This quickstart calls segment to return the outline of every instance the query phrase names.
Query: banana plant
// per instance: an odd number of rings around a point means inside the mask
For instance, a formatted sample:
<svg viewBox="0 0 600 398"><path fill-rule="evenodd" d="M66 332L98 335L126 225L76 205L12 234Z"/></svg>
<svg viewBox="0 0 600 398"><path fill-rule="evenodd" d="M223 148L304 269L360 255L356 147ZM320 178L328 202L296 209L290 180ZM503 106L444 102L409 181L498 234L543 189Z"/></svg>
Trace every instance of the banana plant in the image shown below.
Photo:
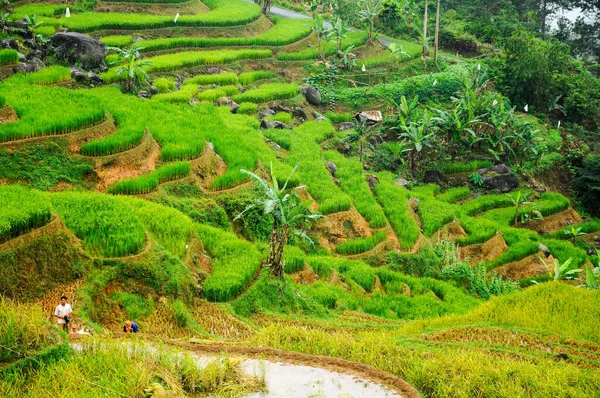
<svg viewBox="0 0 600 398"><path fill-rule="evenodd" d="M575 267L572 263L572 258L570 258L561 264L559 260L555 258L552 267L547 264L543 258L539 257L539 258L544 265L548 271L548 275L555 281L566 280L575 280L583 270Z"/></svg>
<svg viewBox="0 0 600 398"><path fill-rule="evenodd" d="M383 7L383 0L363 0L358 2L361 9L358 13L359 18L364 21L368 24L368 39L370 43L373 39L374 25Z"/></svg>
<svg viewBox="0 0 600 398"><path fill-rule="evenodd" d="M413 175L415 171L417 162L423 149L432 147L434 142L435 134L431 129L431 117L429 113L425 113L419 123L412 122L408 125L400 127L402 131L399 136L408 146L410 151L409 156L409 167Z"/></svg>
<svg viewBox="0 0 600 398"><path fill-rule="evenodd" d="M585 270L586 270L586 275L585 286L589 289L593 289L595 290L600 289L600 254L599 256L598 267L587 266Z"/></svg>
<svg viewBox="0 0 600 398"><path fill-rule="evenodd" d="M108 49L117 53L119 59L124 65L117 69L117 75L126 74L126 90L130 92L134 92L136 88L141 86L144 83L150 80L148 75L144 68L152 65L152 61L143 60L139 60L139 51L143 49L143 47L138 48L133 46L127 49L123 49L116 47L109 47Z"/></svg>
<svg viewBox="0 0 600 398"><path fill-rule="evenodd" d="M572 243L575 244L575 242L577 237L586 235L586 233L582 232L582 228L581 227L577 228L573 226L569 229L564 231L565 235L570 237Z"/></svg>
<svg viewBox="0 0 600 398"><path fill-rule="evenodd" d="M508 194L504 194L510 198L515 208L515 213L514 226L518 225L520 210L526 206L532 203L528 199L530 193L523 193L519 190L515 196Z"/></svg>
<svg viewBox="0 0 600 398"><path fill-rule="evenodd" d="M394 42L388 46L387 49L395 58L397 64L401 61L406 58L411 58L411 55L403 49L402 45L398 44Z"/></svg>

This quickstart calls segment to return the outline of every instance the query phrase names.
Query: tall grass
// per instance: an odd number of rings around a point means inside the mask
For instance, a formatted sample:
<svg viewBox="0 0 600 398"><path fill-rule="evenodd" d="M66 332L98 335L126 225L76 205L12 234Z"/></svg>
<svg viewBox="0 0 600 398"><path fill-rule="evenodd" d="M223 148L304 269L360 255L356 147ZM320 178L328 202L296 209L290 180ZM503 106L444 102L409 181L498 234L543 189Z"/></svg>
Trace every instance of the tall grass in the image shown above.
<svg viewBox="0 0 600 398"><path fill-rule="evenodd" d="M346 194L350 196L358 212L368 221L371 228L381 228L387 226L387 220L381 207L377 202L372 193L363 175L363 169L362 164L358 159L345 157L336 151L328 151L324 154L326 160L335 163L337 167L336 176L339 180L339 186Z"/></svg>
<svg viewBox="0 0 600 398"><path fill-rule="evenodd" d="M337 246L335 250L338 254L347 255L354 255L367 252L375 247L386 239L387 235L384 231L376 231L372 236L363 238L359 238L347 241Z"/></svg>
<svg viewBox="0 0 600 398"><path fill-rule="evenodd" d="M399 187L394 184L394 176L388 172L383 172L378 175L380 182L374 187L374 191L382 207L385 214L398 238L400 246L405 250L409 250L413 247L417 240L420 232L418 227L408 210L408 191L404 188Z"/></svg>
<svg viewBox="0 0 600 398"><path fill-rule="evenodd" d="M241 0L205 0L204 2L212 9L208 13L193 15L183 15L175 22L173 16L126 13L102 13L88 12L74 13L69 19L62 17L55 19L54 15L64 13L65 6L52 5L34 8L30 6L23 6L15 8L16 18L20 18L24 15L38 15L45 25L54 26L62 26L72 31L85 32L100 30L134 30L153 29L178 26L219 27L243 25L252 22L260 17L260 8L255 4Z"/></svg>
<svg viewBox="0 0 600 398"><path fill-rule="evenodd" d="M0 185L0 243L16 237L33 229L38 228L48 223L51 218L52 205L44 195L20 185Z"/></svg>
<svg viewBox="0 0 600 398"><path fill-rule="evenodd" d="M18 61L18 53L16 50L8 49L3 49L5 50L0 50L0 65L5 65L16 64Z"/></svg>
<svg viewBox="0 0 600 398"><path fill-rule="evenodd" d="M299 94L298 88L298 84L294 83L268 83L262 85L255 89L249 90L243 93L234 96L233 100L237 102L247 102L262 103L277 100L292 98Z"/></svg>
<svg viewBox="0 0 600 398"><path fill-rule="evenodd" d="M235 234L204 225L196 225L196 229L202 241L205 248L212 257L212 272L204 282L203 289L205 297L212 301L229 301L239 294L252 279L258 270L262 259L261 253L250 243L235 236Z"/></svg>
<svg viewBox="0 0 600 398"><path fill-rule="evenodd" d="M157 189L159 184L184 177L189 175L191 170L191 166L189 162L175 162L177 163L167 164L158 168L152 173L135 178L123 180L119 181L107 189L109 193L117 194L134 195L148 193Z"/></svg>
<svg viewBox="0 0 600 398"><path fill-rule="evenodd" d="M223 37L219 38L209 37L189 37L161 38L149 40L143 40L137 43L136 46L142 48L144 52L149 51L154 51L178 48L201 48L216 47L239 46L282 46L290 44L307 37L311 32L310 23L303 19L286 19L274 18L275 24L271 29L256 36L250 37Z"/></svg>
<svg viewBox="0 0 600 398"><path fill-rule="evenodd" d="M200 65L209 65L230 63L239 60L246 59L257 60L270 58L273 53L269 50L259 50L248 49L244 50L235 50L189 51L155 56L147 59L152 65L144 68L146 72L150 73L155 72L166 72L173 71L180 68L189 67ZM119 76L117 73L118 67L114 67L101 75L107 84L124 79L124 75Z"/></svg>

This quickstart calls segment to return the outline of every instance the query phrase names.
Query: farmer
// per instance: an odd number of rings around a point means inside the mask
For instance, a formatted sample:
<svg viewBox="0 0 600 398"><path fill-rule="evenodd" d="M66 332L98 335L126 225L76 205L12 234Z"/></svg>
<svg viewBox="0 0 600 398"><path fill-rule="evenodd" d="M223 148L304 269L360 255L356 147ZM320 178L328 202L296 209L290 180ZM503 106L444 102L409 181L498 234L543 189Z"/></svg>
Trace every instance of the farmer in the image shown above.
<svg viewBox="0 0 600 398"><path fill-rule="evenodd" d="M123 331L126 333L137 333L138 331L138 325L135 323L128 320L129 321L126 321L123 327Z"/></svg>
<svg viewBox="0 0 600 398"><path fill-rule="evenodd" d="M57 324L58 328L68 333L68 323L70 322L70 318L72 313L72 309L71 305L67 303L67 297L62 295L61 299L61 303L57 306L55 310L54 315L57 319Z"/></svg>

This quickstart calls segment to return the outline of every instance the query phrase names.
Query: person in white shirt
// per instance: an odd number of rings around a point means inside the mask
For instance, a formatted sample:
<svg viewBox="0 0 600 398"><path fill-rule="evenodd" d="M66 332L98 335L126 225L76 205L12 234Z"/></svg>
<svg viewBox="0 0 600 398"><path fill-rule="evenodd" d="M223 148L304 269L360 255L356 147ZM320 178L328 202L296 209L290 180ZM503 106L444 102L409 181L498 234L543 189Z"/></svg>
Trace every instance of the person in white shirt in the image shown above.
<svg viewBox="0 0 600 398"><path fill-rule="evenodd" d="M61 303L57 306L55 310L54 315L57 319L58 328L68 333L68 325L72 311L71 305L67 303L67 297L62 295L61 299Z"/></svg>

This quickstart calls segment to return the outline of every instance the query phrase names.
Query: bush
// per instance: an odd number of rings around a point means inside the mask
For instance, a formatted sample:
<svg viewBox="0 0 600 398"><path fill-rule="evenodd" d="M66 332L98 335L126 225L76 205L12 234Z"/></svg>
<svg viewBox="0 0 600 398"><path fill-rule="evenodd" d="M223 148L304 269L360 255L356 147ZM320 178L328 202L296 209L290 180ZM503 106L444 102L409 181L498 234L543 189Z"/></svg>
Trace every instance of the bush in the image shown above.
<svg viewBox="0 0 600 398"><path fill-rule="evenodd" d="M579 199L586 209L591 214L600 218L600 181L597 179L600 174L600 155L592 155L583 160L583 166L577 169L574 184L574 188Z"/></svg>

